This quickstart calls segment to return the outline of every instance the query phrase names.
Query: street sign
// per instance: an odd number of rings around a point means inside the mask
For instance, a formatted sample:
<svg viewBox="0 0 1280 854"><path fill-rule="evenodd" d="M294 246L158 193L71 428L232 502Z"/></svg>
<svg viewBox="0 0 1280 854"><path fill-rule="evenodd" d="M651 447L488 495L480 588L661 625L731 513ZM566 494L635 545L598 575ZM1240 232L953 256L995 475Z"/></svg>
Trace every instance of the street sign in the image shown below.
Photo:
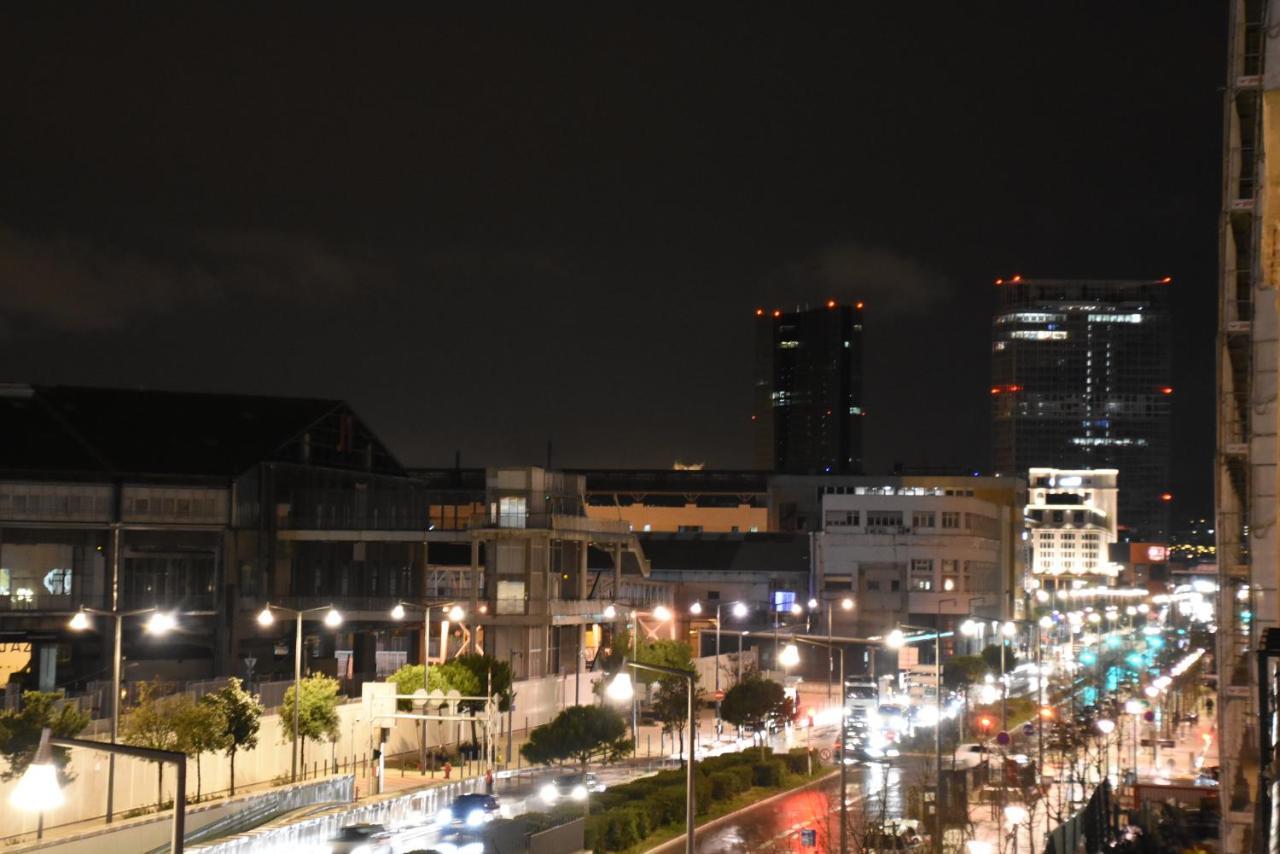
<svg viewBox="0 0 1280 854"><path fill-rule="evenodd" d="M816 829L801 829L801 845L804 847L816 847Z"/></svg>
<svg viewBox="0 0 1280 854"><path fill-rule="evenodd" d="M1008 731L1002 731L997 734L996 739L997 743L1002 746L1008 746L1011 740Z"/></svg>
<svg viewBox="0 0 1280 854"><path fill-rule="evenodd" d="M718 702L723 700L725 695L725 691L717 689L714 693L714 699Z"/></svg>
<svg viewBox="0 0 1280 854"><path fill-rule="evenodd" d="M831 760L832 756L832 750L828 748L823 748L820 752L820 758L825 761Z"/></svg>
<svg viewBox="0 0 1280 854"><path fill-rule="evenodd" d="M1031 736L1035 734L1035 726L1028 722L1022 727L1023 734L1027 736Z"/></svg>
<svg viewBox="0 0 1280 854"><path fill-rule="evenodd" d="M243 659L245 665L248 672L252 673L257 661L257 657L249 656Z"/></svg>

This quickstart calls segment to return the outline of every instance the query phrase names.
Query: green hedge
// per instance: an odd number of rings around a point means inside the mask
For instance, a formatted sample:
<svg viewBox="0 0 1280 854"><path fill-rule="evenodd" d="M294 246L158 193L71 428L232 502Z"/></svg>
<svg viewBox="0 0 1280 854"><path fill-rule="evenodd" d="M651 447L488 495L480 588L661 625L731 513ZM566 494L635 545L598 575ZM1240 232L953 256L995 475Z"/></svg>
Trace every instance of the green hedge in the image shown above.
<svg viewBox="0 0 1280 854"><path fill-rule="evenodd" d="M685 769L669 769L655 775L612 788L590 798L591 814L586 823L584 843L589 851L604 852L623 850L636 844L666 825L684 825L686 805ZM698 814L706 814L715 802L730 800L755 786L772 787L782 785L789 772L802 774L809 769L806 754L802 748L779 756L766 749L762 762L760 750L754 748L744 752L711 757L695 765L695 807Z"/></svg>
<svg viewBox="0 0 1280 854"><path fill-rule="evenodd" d="M767 761L755 763L752 767L753 771L753 784L762 787L772 787L781 785L786 774L786 764L780 759L771 759Z"/></svg>

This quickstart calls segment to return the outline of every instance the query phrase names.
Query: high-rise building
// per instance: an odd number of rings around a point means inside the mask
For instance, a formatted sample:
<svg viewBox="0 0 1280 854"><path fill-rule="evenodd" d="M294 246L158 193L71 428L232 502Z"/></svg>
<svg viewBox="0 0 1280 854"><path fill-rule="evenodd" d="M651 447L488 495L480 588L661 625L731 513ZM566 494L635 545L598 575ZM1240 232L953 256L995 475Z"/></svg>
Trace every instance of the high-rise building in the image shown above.
<svg viewBox="0 0 1280 854"><path fill-rule="evenodd" d="M753 416L757 466L774 471L799 474L856 473L862 470L862 344L863 304L841 305L831 299L822 308L789 311L757 309L756 369Z"/></svg>
<svg viewBox="0 0 1280 854"><path fill-rule="evenodd" d="M1169 279L1133 281L1103 280L1027 280L1019 276L998 281L998 308L993 320L992 373L993 462L996 473L1026 477L1031 468L1086 469L1118 469L1119 527L1149 539L1167 536L1170 500L1171 344L1168 302Z"/></svg>
<svg viewBox="0 0 1280 854"><path fill-rule="evenodd" d="M1117 541L1117 472L1113 470L1060 470L1048 468L1032 468L1029 475L1028 504L1025 514L1033 554L1032 571L1041 588L1050 591L1080 587L1107 586L1114 583L1119 569L1109 558L1109 546Z"/></svg>
<svg viewBox="0 0 1280 854"><path fill-rule="evenodd" d="M1269 152L1280 151L1280 78L1280 37L1269 14L1268 0L1231 0L1228 34L1228 66L1224 92L1223 193L1219 215L1220 249L1216 516L1215 533L1219 572L1216 647L1222 826L1221 852L1277 851L1273 812L1277 801L1275 755L1270 743L1276 698L1277 571L1280 566L1280 532L1277 527L1280 356L1276 341L1280 318L1275 289L1280 277L1277 236L1280 226L1280 188Z"/></svg>

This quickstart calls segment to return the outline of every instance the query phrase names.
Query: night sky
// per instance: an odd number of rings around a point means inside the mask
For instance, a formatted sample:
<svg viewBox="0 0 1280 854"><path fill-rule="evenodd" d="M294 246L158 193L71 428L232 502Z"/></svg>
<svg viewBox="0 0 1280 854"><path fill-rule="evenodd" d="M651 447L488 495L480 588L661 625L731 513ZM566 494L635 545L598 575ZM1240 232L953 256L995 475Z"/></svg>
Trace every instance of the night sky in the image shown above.
<svg viewBox="0 0 1280 854"><path fill-rule="evenodd" d="M1110 3L845 4L844 16L802 15L784 4L537 7L537 14L423 15L426 4L327 15L313 6L171 5L172 14L140 17L100 6L85 16L46 4L10 4L0 20L0 379L347 398L409 465L474 465L542 462L550 438L556 466L749 466L753 310L836 299L867 301L867 467L989 465L989 326L996 276L1174 277L1176 514L1207 513L1212 501L1217 238L1226 3Z"/></svg>

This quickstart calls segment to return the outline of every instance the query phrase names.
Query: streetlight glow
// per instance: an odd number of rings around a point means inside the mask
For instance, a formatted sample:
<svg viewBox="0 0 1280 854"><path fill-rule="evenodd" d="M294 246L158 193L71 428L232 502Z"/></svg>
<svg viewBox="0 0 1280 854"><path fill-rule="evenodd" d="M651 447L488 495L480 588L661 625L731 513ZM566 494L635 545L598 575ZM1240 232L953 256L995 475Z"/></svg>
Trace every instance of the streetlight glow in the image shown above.
<svg viewBox="0 0 1280 854"><path fill-rule="evenodd" d="M669 621L672 617L672 614L670 610L663 605L658 605L653 609L652 614L653 618L661 622Z"/></svg>
<svg viewBox="0 0 1280 854"><path fill-rule="evenodd" d="M841 608L847 611L853 609L855 604L853 599L850 597L846 597L841 600Z"/></svg>
<svg viewBox="0 0 1280 854"><path fill-rule="evenodd" d="M448 612L448 617L451 622L462 622L465 618L465 611L460 605L453 605Z"/></svg>
<svg viewBox="0 0 1280 854"><path fill-rule="evenodd" d="M1115 722L1108 719L1101 719L1096 722L1097 729L1104 735L1110 735L1115 729Z"/></svg>
<svg viewBox="0 0 1280 854"><path fill-rule="evenodd" d="M148 620L146 626L147 631L153 634L165 634L176 626L176 620L171 614L160 612L155 612Z"/></svg>
<svg viewBox="0 0 1280 854"><path fill-rule="evenodd" d="M808 607L810 610L814 610L818 608L819 604L818 600L814 598L810 598L808 601Z"/></svg>
<svg viewBox="0 0 1280 854"><path fill-rule="evenodd" d="M744 618L748 615L749 611L748 607L743 602L736 602L733 607L733 616L740 619Z"/></svg>
<svg viewBox="0 0 1280 854"><path fill-rule="evenodd" d="M606 696L611 700L618 703L629 702L635 694L630 674L624 669L614 676L606 688Z"/></svg>
<svg viewBox="0 0 1280 854"><path fill-rule="evenodd" d="M1029 816L1029 812L1025 807L1016 804L1012 804L1005 807L1005 814L1007 819L1014 824L1018 824L1026 821Z"/></svg>
<svg viewBox="0 0 1280 854"><path fill-rule="evenodd" d="M794 644L787 644L779 654L778 660L781 665L785 667L792 667L798 665L800 660L797 646Z"/></svg>
<svg viewBox="0 0 1280 854"><path fill-rule="evenodd" d="M327 612L324 618L324 624L330 628L335 628L341 625L343 619L340 613L335 609L331 607Z"/></svg>
<svg viewBox="0 0 1280 854"><path fill-rule="evenodd" d="M57 780L57 772L49 743L50 731L46 729L42 732L36 755L11 793L9 799L10 806L25 812L42 812L58 808L64 804L64 796Z"/></svg>
<svg viewBox="0 0 1280 854"><path fill-rule="evenodd" d="M893 649L897 649L904 645L906 638L904 632L899 629L895 629L887 635L885 641L887 646Z"/></svg>
<svg viewBox="0 0 1280 854"><path fill-rule="evenodd" d="M406 613L403 605L398 603L393 608L390 613L391 619L400 620L404 619Z"/></svg>
<svg viewBox="0 0 1280 854"><path fill-rule="evenodd" d="M1144 709L1144 705L1141 701L1134 699L1129 699L1124 706L1125 712L1132 715L1140 714Z"/></svg>
<svg viewBox="0 0 1280 854"><path fill-rule="evenodd" d="M82 631L88 629L90 625L89 617L85 611L81 610L73 616L68 625L71 630L76 631Z"/></svg>
<svg viewBox="0 0 1280 854"><path fill-rule="evenodd" d="M802 606L798 603L793 603L790 608L791 614L795 616L800 616L803 612Z"/></svg>
<svg viewBox="0 0 1280 854"><path fill-rule="evenodd" d="M603 615L606 620L614 620L617 616L617 609L612 603L604 608Z"/></svg>
<svg viewBox="0 0 1280 854"><path fill-rule="evenodd" d="M1016 632L1016 627L1013 622L1005 622L1001 627L1001 633L1006 637L1013 637Z"/></svg>
<svg viewBox="0 0 1280 854"><path fill-rule="evenodd" d="M690 605L689 609L690 613L696 616L702 614L703 608L700 602L696 601Z"/></svg>
<svg viewBox="0 0 1280 854"><path fill-rule="evenodd" d="M257 622L262 626L271 626L274 622L274 616L269 606L264 608L257 616Z"/></svg>

